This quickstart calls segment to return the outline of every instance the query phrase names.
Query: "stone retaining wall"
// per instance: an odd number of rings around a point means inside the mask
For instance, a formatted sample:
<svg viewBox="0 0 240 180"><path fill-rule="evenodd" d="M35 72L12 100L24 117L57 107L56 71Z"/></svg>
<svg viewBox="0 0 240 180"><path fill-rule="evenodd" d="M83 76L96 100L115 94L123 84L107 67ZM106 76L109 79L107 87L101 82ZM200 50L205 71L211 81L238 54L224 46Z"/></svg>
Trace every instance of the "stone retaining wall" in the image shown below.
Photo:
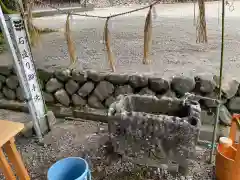
<svg viewBox="0 0 240 180"><path fill-rule="evenodd" d="M116 97L121 94L138 94L143 95L145 94L154 95L158 98L162 98L164 96L175 98L181 98L187 92L194 93L206 97L217 98L217 84L218 78L217 76L201 75L194 77L177 76L172 78L171 80L167 80L160 77L155 77L147 75L134 74L130 75L126 74L107 73L103 73L92 71L81 72L77 70L70 71L68 70L64 71L60 70L54 72L42 69L38 69L38 74L42 88L45 100L48 105L61 105L67 107L86 107L86 106L97 109L107 109L111 103L115 101ZM230 113L236 112L240 112L240 96L239 81L229 78L225 78L222 86L224 105L221 106L220 113L221 127L220 132L224 132L228 130L228 126L230 125L231 115ZM24 101L24 98L16 76L13 69L10 67L0 67L0 97L3 99L20 101L20 102ZM202 112L201 114L202 125L211 126L214 122L214 115L217 103L211 100L206 100L200 100Z"/></svg>

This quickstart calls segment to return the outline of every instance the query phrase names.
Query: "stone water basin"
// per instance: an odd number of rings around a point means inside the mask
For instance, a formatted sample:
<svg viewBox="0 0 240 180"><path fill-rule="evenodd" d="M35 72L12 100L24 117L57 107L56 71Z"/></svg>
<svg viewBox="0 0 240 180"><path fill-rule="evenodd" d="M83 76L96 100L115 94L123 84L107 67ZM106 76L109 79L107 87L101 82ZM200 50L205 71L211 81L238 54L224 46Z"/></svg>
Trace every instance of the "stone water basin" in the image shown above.
<svg viewBox="0 0 240 180"><path fill-rule="evenodd" d="M195 101L186 101L164 97L160 99L154 96L144 95L145 96L137 95L120 95L117 101L110 106L108 114L111 117L108 124L109 128L110 138L115 151L126 157L127 157L140 164L157 167L167 167L170 171L172 167L178 167L173 170L177 170L182 173L187 174L189 167L189 159L193 158L196 152L196 147L200 131L201 124L200 117L201 108L199 103Z"/></svg>

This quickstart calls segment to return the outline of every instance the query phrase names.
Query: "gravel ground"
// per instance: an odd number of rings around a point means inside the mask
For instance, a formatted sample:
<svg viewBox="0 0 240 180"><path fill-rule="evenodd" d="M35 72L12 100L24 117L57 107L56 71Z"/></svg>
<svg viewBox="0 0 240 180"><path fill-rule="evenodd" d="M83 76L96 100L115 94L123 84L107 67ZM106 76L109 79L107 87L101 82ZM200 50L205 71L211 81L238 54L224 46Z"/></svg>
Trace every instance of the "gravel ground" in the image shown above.
<svg viewBox="0 0 240 180"><path fill-rule="evenodd" d="M210 180L214 179L213 170L213 166L206 163L209 157L208 158L209 151L202 147L197 147L198 154L197 159L191 161L191 165L190 172L188 177L183 177L177 174L173 176L162 169L157 177L156 174L156 170L149 168L134 165L130 162L126 160L121 160L118 155L111 153L105 153L104 145L107 140L107 128L105 124L89 121L81 120L83 121L65 121L59 120L59 123L55 125L52 131L44 137L44 140L42 144L37 144L34 138L29 138L17 137L16 142L18 149L22 156L32 180L45 180L49 167L58 160L70 156L78 156L86 158L91 166L92 174L95 180L154 180L152 179L161 180L184 180ZM9 119L16 121L26 122L30 119L28 114L4 110L0 110L0 119ZM4 177L0 175L0 180Z"/></svg>
<svg viewBox="0 0 240 180"><path fill-rule="evenodd" d="M126 72L157 73L163 76L169 77L173 75L184 73L190 75L201 73L218 73L220 57L221 37L220 24L218 24L218 5L216 1L211 3L207 3L206 7L208 34L208 44L204 45L195 43L195 28L193 25L193 4L186 3L184 4L161 4L156 7L158 17L154 21L153 26L153 42L152 57L153 63L148 66L142 64L143 50L143 33L144 21L147 10L140 11L127 16L115 18L111 21L112 43L116 57L116 68L118 72ZM72 21L73 35L76 45L79 63L76 67L92 68L100 71L109 69L102 39L103 31L104 21L99 19L79 17L75 16ZM33 50L37 66L43 68L60 68L68 66L69 61L66 44L64 40L63 28L66 17L62 15L59 16L38 18L34 22L40 27L46 27L60 30L60 32L42 35L42 46ZM231 71L231 75L240 78L238 71L240 65L239 62L240 51L238 51L240 40L239 32L240 26L238 22L240 14L236 12L240 7L240 1L235 1L235 11L231 12L226 8L225 59L224 73L226 74ZM135 5L126 6L107 8L100 8L88 13L96 15L106 15L126 11L140 6ZM5 53L0 56L1 64L7 64L11 63L9 54Z"/></svg>

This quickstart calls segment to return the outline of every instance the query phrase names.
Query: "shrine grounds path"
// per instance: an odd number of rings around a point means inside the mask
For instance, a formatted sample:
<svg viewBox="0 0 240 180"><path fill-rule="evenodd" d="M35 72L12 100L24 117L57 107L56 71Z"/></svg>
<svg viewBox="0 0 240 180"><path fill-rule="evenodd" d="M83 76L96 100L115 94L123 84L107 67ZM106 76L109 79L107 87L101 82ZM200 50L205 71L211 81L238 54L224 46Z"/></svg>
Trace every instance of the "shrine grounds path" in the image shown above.
<svg viewBox="0 0 240 180"><path fill-rule="evenodd" d="M217 74L220 62L221 34L221 17L218 20L218 14L221 16L221 5L216 2L206 3L208 44L196 44L196 28L193 24L193 9L194 5L192 3L178 4L162 4L155 6L158 16L153 22L153 33L152 64L148 66L142 64L143 52L143 30L145 18L147 10L140 11L127 16L118 17L111 20L112 43L116 59L116 68L118 72L127 72L156 73L162 76L170 77L174 75L183 73L189 75L201 73ZM109 68L104 49L103 38L103 34L104 20L74 16L72 22L73 37L75 41L79 63L76 68L82 67L87 69L91 68L100 71L109 70ZM41 36L42 42L41 47L33 49L34 57L37 67L44 68L59 68L68 67L69 61L66 43L64 39L64 25L66 18L65 14L60 16L38 18L34 20L38 27L55 29L60 31ZM239 68L240 68L240 10L240 1L235 1L234 5L235 9L232 13L226 5L226 15L225 34L224 73L240 78ZM88 13L98 15L106 15L126 11L140 6L132 5L128 7L117 7L96 9ZM7 53L0 55L1 64L8 64L12 63L11 56ZM218 12L218 6L220 7Z"/></svg>

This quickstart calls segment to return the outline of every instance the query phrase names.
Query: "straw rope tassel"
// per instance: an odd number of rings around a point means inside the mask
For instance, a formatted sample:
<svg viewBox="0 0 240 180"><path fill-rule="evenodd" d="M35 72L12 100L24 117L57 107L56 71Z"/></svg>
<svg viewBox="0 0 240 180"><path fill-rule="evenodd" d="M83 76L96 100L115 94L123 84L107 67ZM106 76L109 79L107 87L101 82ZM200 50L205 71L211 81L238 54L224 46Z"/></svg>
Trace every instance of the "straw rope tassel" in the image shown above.
<svg viewBox="0 0 240 180"><path fill-rule="evenodd" d="M116 68L115 70L115 62L113 54L111 49L110 42L110 37L109 33L108 24L110 18L107 18L104 29L104 37L106 48L107 53L108 57L109 64L112 71L115 72Z"/></svg>
<svg viewBox="0 0 240 180"><path fill-rule="evenodd" d="M144 51L143 64L150 64L151 60L150 62L149 56L149 52L151 48L152 42L152 6L150 6L146 19L144 29Z"/></svg>
<svg viewBox="0 0 240 180"><path fill-rule="evenodd" d="M68 13L66 22L65 27L65 37L67 42L69 57L70 55L70 63L69 68L71 69L74 64L75 66L76 60L76 52L73 40L72 41L70 26L70 17L71 15L69 14Z"/></svg>

